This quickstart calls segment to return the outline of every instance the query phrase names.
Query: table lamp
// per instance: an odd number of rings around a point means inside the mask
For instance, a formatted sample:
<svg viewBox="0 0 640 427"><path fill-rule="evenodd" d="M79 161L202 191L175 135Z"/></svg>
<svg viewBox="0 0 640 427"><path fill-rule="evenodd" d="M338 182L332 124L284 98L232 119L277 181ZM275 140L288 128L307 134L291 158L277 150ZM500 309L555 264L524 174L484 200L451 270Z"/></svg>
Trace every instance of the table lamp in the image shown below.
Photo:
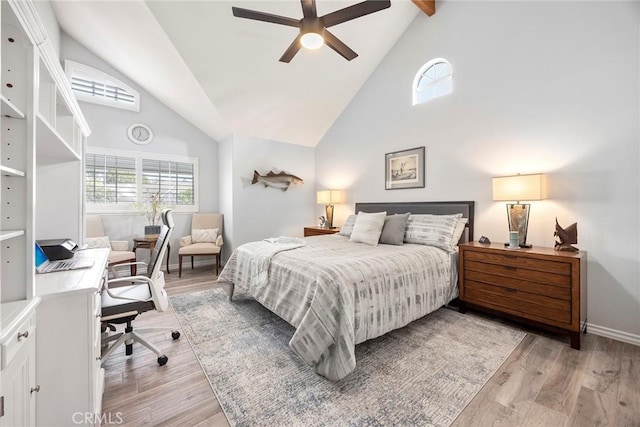
<svg viewBox="0 0 640 427"><path fill-rule="evenodd" d="M493 201L505 201L516 202L507 204L507 212L509 227L509 231L517 231L519 234L519 246L522 248L529 248L533 246L526 243L528 225L530 208L530 204L526 203L521 203L521 201L529 201L542 200L547 197L547 178L545 174L530 174L522 175L518 174L513 176L493 177Z"/></svg>
<svg viewBox="0 0 640 427"><path fill-rule="evenodd" d="M338 190L322 190L317 192L317 203L325 205L327 224L329 228L333 228L333 221L334 203L342 203L342 191Z"/></svg>

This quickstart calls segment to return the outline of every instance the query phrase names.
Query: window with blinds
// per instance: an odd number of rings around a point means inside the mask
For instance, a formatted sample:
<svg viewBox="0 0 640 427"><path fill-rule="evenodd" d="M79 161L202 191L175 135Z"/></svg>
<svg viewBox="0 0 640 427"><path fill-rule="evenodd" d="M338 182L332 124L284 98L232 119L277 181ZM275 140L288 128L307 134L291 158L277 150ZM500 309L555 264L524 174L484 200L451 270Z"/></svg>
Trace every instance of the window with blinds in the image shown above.
<svg viewBox="0 0 640 427"><path fill-rule="evenodd" d="M123 82L103 72L88 66L67 60L65 63L65 70L67 77L70 81L71 87L78 100L135 111L139 112L140 100L139 93L135 90Z"/></svg>
<svg viewBox="0 0 640 427"><path fill-rule="evenodd" d="M101 204L122 204L135 203L137 200L137 188L136 159L131 157L124 157L111 155L91 154L87 154L85 172L86 180L86 199L87 203Z"/></svg>
<svg viewBox="0 0 640 427"><path fill-rule="evenodd" d="M87 147L85 161L85 198L88 211L92 213L109 212L127 213L140 210L140 206L145 204L158 194L161 205L171 207L177 212L198 212L198 158L137 152L94 147Z"/></svg>
<svg viewBox="0 0 640 427"><path fill-rule="evenodd" d="M194 165L191 163L146 159L142 159L142 194L143 198L148 199L154 194L159 194L162 202L171 205L194 205L194 188L195 184L194 173Z"/></svg>

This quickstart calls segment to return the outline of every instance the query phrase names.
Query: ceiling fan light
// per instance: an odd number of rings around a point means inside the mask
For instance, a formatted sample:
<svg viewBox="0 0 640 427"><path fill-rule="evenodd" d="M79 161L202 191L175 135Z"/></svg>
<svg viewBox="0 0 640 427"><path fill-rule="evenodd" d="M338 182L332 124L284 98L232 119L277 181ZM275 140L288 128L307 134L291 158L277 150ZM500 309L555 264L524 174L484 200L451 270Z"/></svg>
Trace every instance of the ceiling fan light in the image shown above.
<svg viewBox="0 0 640 427"><path fill-rule="evenodd" d="M321 47L324 43L324 38L320 34L313 32L310 32L303 34L300 40L302 46L308 49L317 49Z"/></svg>

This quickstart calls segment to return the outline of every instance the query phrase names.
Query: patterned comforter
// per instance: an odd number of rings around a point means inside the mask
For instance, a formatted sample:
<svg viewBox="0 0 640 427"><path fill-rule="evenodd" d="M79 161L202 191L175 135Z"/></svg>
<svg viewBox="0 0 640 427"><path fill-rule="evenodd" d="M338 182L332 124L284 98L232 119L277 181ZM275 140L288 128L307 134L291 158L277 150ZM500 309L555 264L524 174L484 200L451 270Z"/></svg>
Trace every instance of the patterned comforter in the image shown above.
<svg viewBox="0 0 640 427"><path fill-rule="evenodd" d="M297 329L289 344L294 351L320 374L332 380L342 379L356 368L355 345L401 327L439 308L456 296L457 289L451 254L434 247L411 244L400 246L380 245L376 247L350 241L345 237L337 235L306 237L307 244L297 248L285 243L281 250L268 241L248 243L237 248L228 261L218 279L218 283L232 283L238 291L249 295ZM265 278L255 268L256 262L251 262L253 252L269 254L267 282L255 278Z"/></svg>

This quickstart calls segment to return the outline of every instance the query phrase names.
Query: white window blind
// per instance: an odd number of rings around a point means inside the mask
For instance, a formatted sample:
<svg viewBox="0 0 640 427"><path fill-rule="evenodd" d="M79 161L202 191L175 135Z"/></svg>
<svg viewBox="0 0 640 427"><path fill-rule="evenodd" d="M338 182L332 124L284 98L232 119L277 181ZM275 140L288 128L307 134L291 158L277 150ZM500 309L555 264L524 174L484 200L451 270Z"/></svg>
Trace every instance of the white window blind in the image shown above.
<svg viewBox="0 0 640 427"><path fill-rule="evenodd" d="M133 88L121 81L103 72L88 66L67 60L65 63L66 75L78 100L135 111L139 111L140 100L139 93Z"/></svg>
<svg viewBox="0 0 640 427"><path fill-rule="evenodd" d="M190 163L149 159L142 159L142 194L145 199L149 198L154 194L159 194L162 202L166 204L175 205L194 205L194 165Z"/></svg>
<svg viewBox="0 0 640 427"><path fill-rule="evenodd" d="M198 212L198 158L129 151L95 147L87 147L85 162L85 197L88 213L122 213L139 212L140 206L151 200L152 196L159 195L161 205L172 207L176 212Z"/></svg>
<svg viewBox="0 0 640 427"><path fill-rule="evenodd" d="M110 155L92 154L87 154L85 171L86 179L86 197L87 203L106 204L116 204L133 203L137 201L136 168L136 158Z"/></svg>

